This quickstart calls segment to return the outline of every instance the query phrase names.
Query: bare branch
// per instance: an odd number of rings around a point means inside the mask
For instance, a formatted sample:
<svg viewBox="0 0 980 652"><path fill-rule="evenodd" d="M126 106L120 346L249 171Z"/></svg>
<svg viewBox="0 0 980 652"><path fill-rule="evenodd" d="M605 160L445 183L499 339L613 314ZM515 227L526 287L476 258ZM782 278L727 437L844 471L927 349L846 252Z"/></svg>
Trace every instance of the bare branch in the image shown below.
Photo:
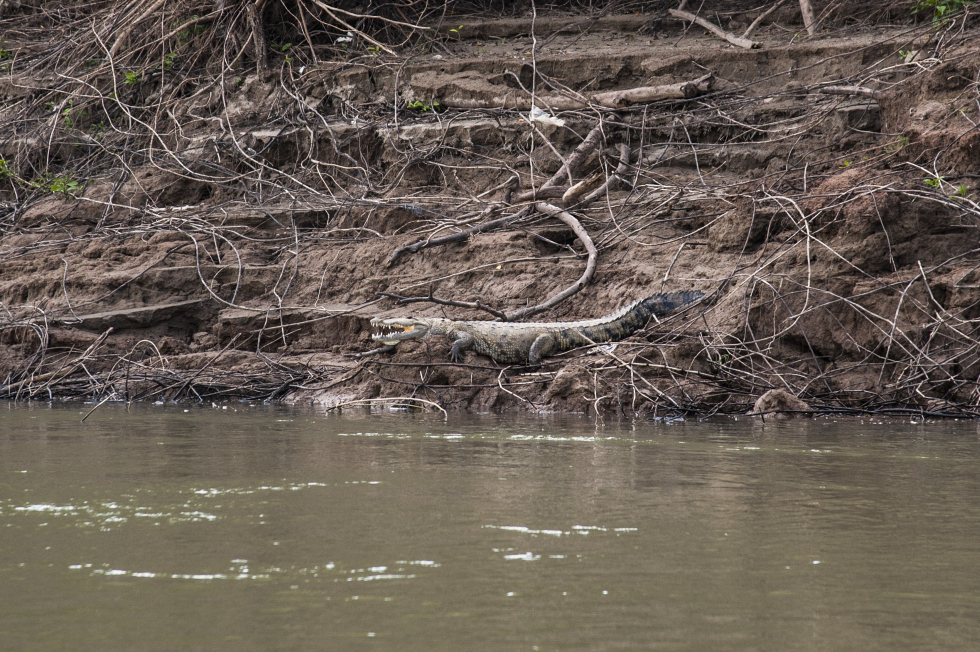
<svg viewBox="0 0 980 652"><path fill-rule="evenodd" d="M697 24L711 32L717 36L739 47L750 49L761 48L761 43L753 41L747 38L742 38L724 30L710 22L696 15L686 11L675 9L669 9L668 12L674 17Z"/></svg>
<svg viewBox="0 0 980 652"><path fill-rule="evenodd" d="M544 202L538 202L535 207L538 211L553 216L568 225L585 246L588 253L586 268L581 277L572 285L543 302L537 305L516 310L506 314L506 321L516 321L548 310L581 290L593 277L597 263L598 252L591 238L575 217L559 208Z"/></svg>

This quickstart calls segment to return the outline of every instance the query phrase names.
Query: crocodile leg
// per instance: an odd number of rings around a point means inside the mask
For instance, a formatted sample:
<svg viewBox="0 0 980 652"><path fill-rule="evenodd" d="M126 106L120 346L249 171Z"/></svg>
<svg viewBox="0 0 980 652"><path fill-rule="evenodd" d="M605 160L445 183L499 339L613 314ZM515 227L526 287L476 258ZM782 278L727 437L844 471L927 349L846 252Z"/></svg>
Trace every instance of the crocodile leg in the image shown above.
<svg viewBox="0 0 980 652"><path fill-rule="evenodd" d="M540 366L544 358L549 356L556 352L557 343L553 335L549 333L543 333L535 339L530 348L528 356L528 366Z"/></svg>
<svg viewBox="0 0 980 652"><path fill-rule="evenodd" d="M475 341L474 335L464 332L456 332L457 337L452 346L450 352L450 358L453 362L458 363L462 362L463 358L463 351L471 349Z"/></svg>

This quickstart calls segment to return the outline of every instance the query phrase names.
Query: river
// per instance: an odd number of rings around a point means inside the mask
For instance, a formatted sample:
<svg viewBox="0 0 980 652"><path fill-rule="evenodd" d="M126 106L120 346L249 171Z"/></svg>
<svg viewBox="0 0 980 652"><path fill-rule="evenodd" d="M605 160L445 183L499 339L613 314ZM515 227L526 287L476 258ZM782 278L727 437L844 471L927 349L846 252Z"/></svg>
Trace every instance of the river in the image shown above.
<svg viewBox="0 0 980 652"><path fill-rule="evenodd" d="M974 651L980 643L980 437L975 422L775 421L727 420L596 424L581 416L449 415L389 411L328 414L309 408L231 404L216 406L104 405L82 422L91 405L0 405L0 646L4 650L380 650L417 651L718 650L911 650Z"/></svg>

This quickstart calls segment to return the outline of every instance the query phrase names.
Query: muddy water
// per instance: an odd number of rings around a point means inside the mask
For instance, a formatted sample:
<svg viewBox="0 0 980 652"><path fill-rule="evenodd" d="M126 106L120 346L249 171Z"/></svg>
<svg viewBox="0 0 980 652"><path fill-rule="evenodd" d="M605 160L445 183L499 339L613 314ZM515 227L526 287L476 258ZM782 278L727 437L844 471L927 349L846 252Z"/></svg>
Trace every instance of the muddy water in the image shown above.
<svg viewBox="0 0 980 652"><path fill-rule="evenodd" d="M29 408L0 406L0 641L4 650L924 650L977 650L980 627L980 438L973 422L928 424L814 421L800 424L666 423L596 427L583 418L449 417L395 413L331 416L309 411L235 405L227 408L101 407L85 424L78 421L87 407Z"/></svg>

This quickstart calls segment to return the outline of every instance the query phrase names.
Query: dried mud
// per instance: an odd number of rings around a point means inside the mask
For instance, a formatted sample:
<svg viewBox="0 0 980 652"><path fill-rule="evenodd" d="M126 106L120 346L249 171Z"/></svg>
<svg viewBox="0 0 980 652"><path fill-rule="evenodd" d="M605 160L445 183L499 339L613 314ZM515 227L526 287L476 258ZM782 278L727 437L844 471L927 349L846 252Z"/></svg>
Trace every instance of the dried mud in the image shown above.
<svg viewBox="0 0 980 652"><path fill-rule="evenodd" d="M891 409L939 414L973 414L978 403L980 270L975 190L980 173L977 27L940 50L929 26L874 27L800 38L793 14L783 12L757 35L764 48L742 51L704 33L640 16L615 16L584 35L561 34L540 51L526 32L528 21L471 21L432 50L399 59L365 56L260 78L253 74L180 104L181 130L166 145L183 153L189 168L142 158L120 172L92 175L76 192L37 194L0 179L0 397L183 400L265 399L339 404L366 399L414 397L459 410L547 410L650 415L746 413L767 390L786 390L819 413ZM390 260L397 247L467 227L456 218L505 192L474 198L517 174L526 189L549 178L601 118L605 141L583 166L581 176L615 168L619 142L630 147L630 170L606 197L575 213L599 248L598 269L588 286L535 321L592 318L659 290L702 289L709 299L612 347L569 352L537 370L507 369L471 352L462 364L449 363L445 340L403 343L393 355L351 356L372 349L369 319L410 314L489 319L487 312L421 302L403 305L378 293L482 302L504 312L541 301L575 282L586 263L582 246L567 225L535 214L504 228ZM550 92L535 72L577 94L676 83L712 72L713 90L690 100L655 102L600 114L588 109L561 112L565 127L527 122L527 112L508 109L533 84ZM9 133L2 152L68 165L83 146L67 138L43 148ZM45 80L7 78L0 83L4 117ZM239 149L264 164L261 184L205 171L236 168ZM502 105L502 109L419 110L449 98ZM868 87L875 96L824 94L831 84ZM337 173L360 165L376 177Z"/></svg>

